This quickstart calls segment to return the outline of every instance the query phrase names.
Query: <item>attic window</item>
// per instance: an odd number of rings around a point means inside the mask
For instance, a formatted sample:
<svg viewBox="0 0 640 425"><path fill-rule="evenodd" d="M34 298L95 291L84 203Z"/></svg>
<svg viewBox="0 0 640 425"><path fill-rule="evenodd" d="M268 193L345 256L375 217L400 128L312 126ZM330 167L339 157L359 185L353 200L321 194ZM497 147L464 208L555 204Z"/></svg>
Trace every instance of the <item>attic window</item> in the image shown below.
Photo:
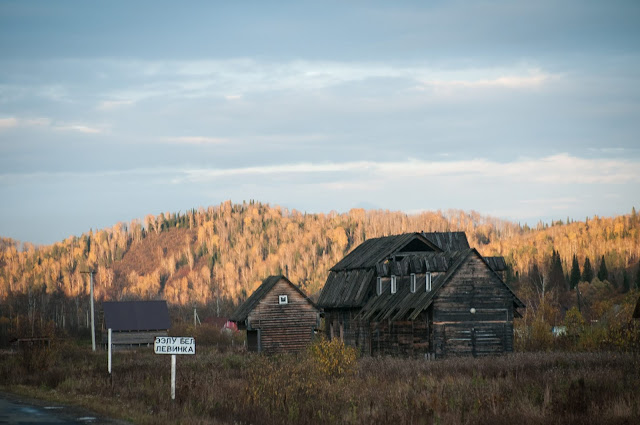
<svg viewBox="0 0 640 425"><path fill-rule="evenodd" d="M411 293L415 293L416 291L416 277L415 273L412 273L410 276L410 289Z"/></svg>
<svg viewBox="0 0 640 425"><path fill-rule="evenodd" d="M381 277L377 277L376 291L377 295L380 295L382 292L382 279Z"/></svg>
<svg viewBox="0 0 640 425"><path fill-rule="evenodd" d="M288 296L286 295L279 295L279 305L288 304Z"/></svg>
<svg viewBox="0 0 640 425"><path fill-rule="evenodd" d="M391 294L395 294L397 291L397 284L396 277L397 276L393 275L391 277Z"/></svg>
<svg viewBox="0 0 640 425"><path fill-rule="evenodd" d="M425 286L426 292L430 292L432 288L431 274L430 272L426 272L425 275Z"/></svg>

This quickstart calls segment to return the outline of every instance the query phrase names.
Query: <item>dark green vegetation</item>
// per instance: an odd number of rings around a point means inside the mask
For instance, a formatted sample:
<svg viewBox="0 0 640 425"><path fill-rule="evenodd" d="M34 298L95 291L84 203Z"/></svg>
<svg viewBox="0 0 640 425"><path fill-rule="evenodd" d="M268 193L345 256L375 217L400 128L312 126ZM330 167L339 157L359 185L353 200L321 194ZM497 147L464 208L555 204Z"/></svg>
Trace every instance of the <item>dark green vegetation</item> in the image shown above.
<svg viewBox="0 0 640 425"><path fill-rule="evenodd" d="M233 424L334 424L438 424L631 424L640 422L640 400L635 393L640 386L640 356L623 352L571 353L521 353L494 358L462 358L432 361L391 358L356 358L353 351L337 343L319 342L302 354L270 357L200 346L197 356L178 356L177 398L173 403L170 398L170 358L152 354L151 349L115 354L113 379L106 373L106 354L70 344L57 344L50 348L28 349L16 354L0 353L0 380L3 389L62 402L81 404L102 414L146 424Z"/></svg>

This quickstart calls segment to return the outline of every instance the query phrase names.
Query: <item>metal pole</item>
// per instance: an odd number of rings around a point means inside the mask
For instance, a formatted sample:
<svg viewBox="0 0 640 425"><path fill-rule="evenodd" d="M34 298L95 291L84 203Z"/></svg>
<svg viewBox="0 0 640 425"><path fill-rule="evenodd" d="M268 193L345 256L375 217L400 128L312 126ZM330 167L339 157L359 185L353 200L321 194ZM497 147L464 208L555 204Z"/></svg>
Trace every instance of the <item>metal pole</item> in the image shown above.
<svg viewBox="0 0 640 425"><path fill-rule="evenodd" d="M111 374L112 370L112 330L110 327L108 330L108 373Z"/></svg>
<svg viewBox="0 0 640 425"><path fill-rule="evenodd" d="M175 401L176 373L176 355L172 353L171 358L171 399Z"/></svg>
<svg viewBox="0 0 640 425"><path fill-rule="evenodd" d="M94 290L93 277L94 271L90 271L90 301L91 321L91 325L92 345L92 349L94 352L96 351L95 332L94 306Z"/></svg>

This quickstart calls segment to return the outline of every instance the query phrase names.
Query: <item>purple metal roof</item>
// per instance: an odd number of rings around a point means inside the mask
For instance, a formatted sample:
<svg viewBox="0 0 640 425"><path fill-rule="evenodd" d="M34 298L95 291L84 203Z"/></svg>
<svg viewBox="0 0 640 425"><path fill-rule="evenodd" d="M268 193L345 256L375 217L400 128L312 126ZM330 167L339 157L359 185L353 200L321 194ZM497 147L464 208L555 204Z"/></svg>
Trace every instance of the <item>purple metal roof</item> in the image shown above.
<svg viewBox="0 0 640 425"><path fill-rule="evenodd" d="M166 301L133 301L111 302L104 302L103 307L105 324L105 328L110 328L114 331L139 331L166 330L170 328L171 324Z"/></svg>

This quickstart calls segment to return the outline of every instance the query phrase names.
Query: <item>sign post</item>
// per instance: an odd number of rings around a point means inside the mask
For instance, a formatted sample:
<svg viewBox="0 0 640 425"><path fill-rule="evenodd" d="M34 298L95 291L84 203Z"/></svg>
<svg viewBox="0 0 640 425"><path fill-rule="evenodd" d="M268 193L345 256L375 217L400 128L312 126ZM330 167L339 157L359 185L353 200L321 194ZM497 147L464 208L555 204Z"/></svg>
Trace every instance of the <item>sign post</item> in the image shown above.
<svg viewBox="0 0 640 425"><path fill-rule="evenodd" d="M176 364L176 355L195 355L195 339L192 337L156 337L154 343L154 354L171 354L171 399L175 401Z"/></svg>
<svg viewBox="0 0 640 425"><path fill-rule="evenodd" d="M109 328L108 331L108 373L111 374L112 372L112 328Z"/></svg>
<svg viewBox="0 0 640 425"><path fill-rule="evenodd" d="M176 380L176 355L174 354L172 355L171 356L171 399L175 401L175 390L176 384L175 386Z"/></svg>

